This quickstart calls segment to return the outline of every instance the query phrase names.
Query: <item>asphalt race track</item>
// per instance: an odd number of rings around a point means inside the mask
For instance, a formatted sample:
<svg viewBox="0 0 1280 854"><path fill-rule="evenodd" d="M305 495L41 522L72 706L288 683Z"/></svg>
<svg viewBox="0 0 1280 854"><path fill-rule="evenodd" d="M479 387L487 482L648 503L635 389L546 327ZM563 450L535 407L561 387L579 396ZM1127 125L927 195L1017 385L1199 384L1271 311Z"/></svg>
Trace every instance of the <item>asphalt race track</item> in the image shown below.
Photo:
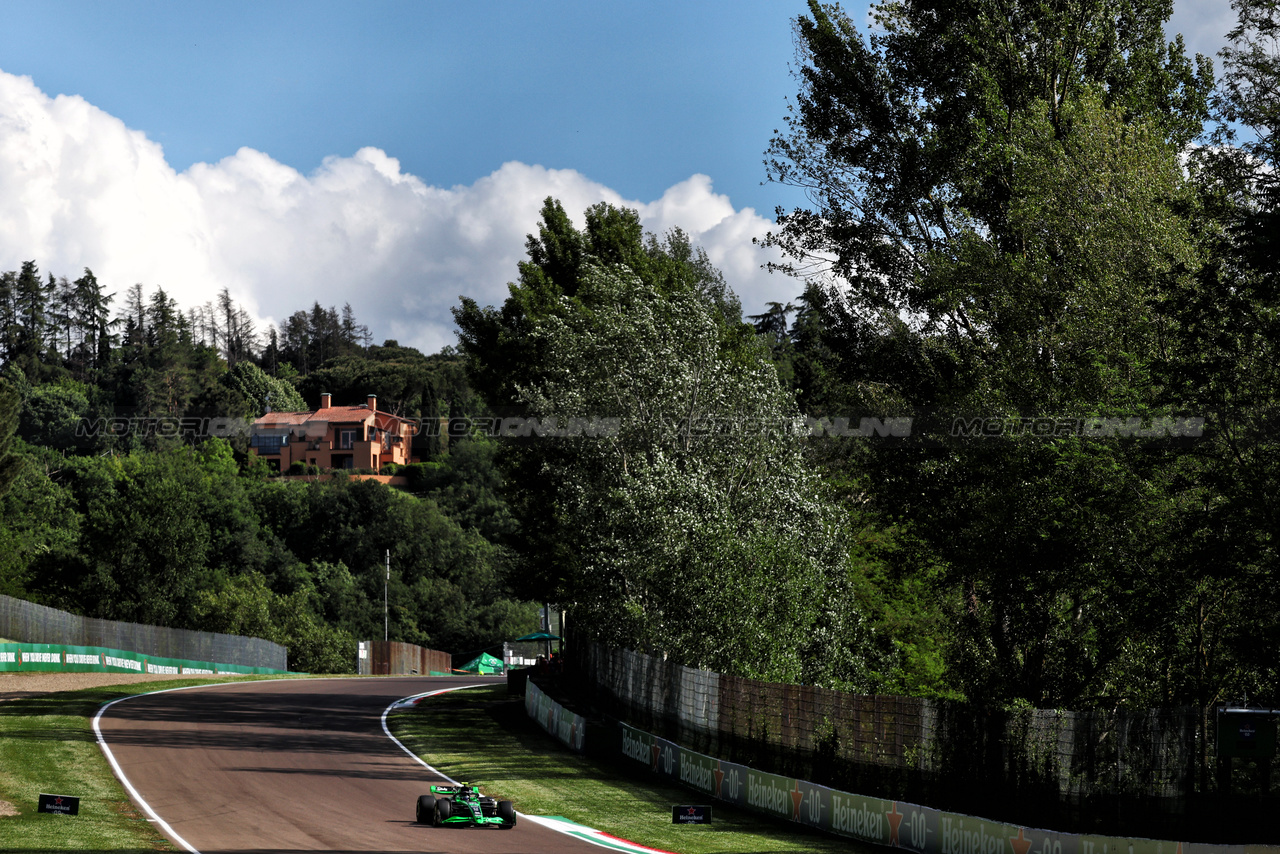
<svg viewBox="0 0 1280 854"><path fill-rule="evenodd" d="M510 830L471 828L432 828L414 823L416 798L441 779L408 756L382 730L381 715L392 702L413 694L495 680L428 677L279 680L229 684L139 696L111 705L99 719L100 732L128 783L175 834L202 854L248 854L252 852L485 852L489 854L564 854L602 851L600 847L523 820Z"/></svg>

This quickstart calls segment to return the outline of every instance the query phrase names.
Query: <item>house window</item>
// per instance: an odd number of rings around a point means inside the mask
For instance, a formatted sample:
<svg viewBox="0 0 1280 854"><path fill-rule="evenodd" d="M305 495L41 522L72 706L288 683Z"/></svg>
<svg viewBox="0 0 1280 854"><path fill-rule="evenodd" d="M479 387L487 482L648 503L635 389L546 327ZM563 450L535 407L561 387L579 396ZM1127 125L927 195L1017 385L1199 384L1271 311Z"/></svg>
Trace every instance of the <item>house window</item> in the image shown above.
<svg viewBox="0 0 1280 854"><path fill-rule="evenodd" d="M339 448L345 450L350 450L354 447L356 431L353 429L344 429L340 431L340 439Z"/></svg>
<svg viewBox="0 0 1280 854"><path fill-rule="evenodd" d="M284 437L259 434L255 434L250 437L250 447L254 448L261 455L270 455L279 454L284 443Z"/></svg>

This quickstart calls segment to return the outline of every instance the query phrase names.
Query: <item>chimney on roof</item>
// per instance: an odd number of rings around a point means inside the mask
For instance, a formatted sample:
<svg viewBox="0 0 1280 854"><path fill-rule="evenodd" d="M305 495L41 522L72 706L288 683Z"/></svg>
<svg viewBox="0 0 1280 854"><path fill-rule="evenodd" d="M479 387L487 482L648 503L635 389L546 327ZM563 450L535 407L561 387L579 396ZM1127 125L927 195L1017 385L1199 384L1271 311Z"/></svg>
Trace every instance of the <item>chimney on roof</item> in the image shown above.
<svg viewBox="0 0 1280 854"><path fill-rule="evenodd" d="M377 403L377 398L375 394L367 394L367 408L371 411L377 412L376 401Z"/></svg>
<svg viewBox="0 0 1280 854"><path fill-rule="evenodd" d="M320 396L320 409L327 409L331 407L331 400L332 396L331 393L326 392L322 392Z"/></svg>

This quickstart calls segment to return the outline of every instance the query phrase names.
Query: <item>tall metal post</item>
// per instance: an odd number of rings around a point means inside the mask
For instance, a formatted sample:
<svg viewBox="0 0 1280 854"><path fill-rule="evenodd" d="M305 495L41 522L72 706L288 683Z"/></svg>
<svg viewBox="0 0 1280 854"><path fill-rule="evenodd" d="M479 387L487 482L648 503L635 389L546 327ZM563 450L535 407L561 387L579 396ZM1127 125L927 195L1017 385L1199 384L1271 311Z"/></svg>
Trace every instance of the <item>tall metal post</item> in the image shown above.
<svg viewBox="0 0 1280 854"><path fill-rule="evenodd" d="M389 548L386 551L386 571L384 583L384 642L389 641L389 621L388 598L389 574Z"/></svg>

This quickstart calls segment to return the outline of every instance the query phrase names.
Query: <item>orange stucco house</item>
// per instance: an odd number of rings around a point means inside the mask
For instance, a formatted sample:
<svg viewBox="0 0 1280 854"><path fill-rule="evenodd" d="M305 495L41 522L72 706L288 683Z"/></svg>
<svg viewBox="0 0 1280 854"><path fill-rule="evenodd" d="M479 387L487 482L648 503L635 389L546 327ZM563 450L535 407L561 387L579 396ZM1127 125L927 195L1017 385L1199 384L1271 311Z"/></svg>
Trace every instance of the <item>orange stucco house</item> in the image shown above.
<svg viewBox="0 0 1280 854"><path fill-rule="evenodd" d="M367 403L356 406L333 406L331 394L323 392L318 410L298 412L270 412L252 422L249 447L277 471L286 471L295 461L325 469L377 469L389 463L405 464L414 462L411 444L417 425L415 421L378 411L376 395L368 395Z"/></svg>

